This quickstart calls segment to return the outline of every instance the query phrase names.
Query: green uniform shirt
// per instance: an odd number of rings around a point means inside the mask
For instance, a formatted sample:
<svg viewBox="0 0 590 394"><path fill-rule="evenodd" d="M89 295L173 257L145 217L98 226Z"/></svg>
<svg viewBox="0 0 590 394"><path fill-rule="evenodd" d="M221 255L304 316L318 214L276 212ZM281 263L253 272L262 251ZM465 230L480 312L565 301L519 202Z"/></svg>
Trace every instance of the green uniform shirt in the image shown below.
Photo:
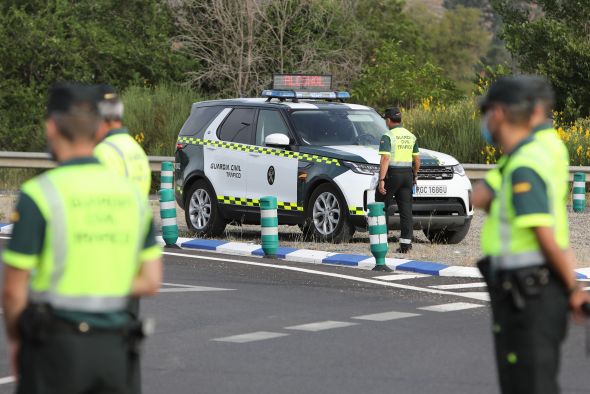
<svg viewBox="0 0 590 394"><path fill-rule="evenodd" d="M11 238L3 254L3 259L6 264L16 268L31 271L31 283L42 282L44 277L52 276L50 270L54 267L48 267L46 262L51 260L51 243L47 233L49 226L47 216L29 193L24 191L26 188L25 184L19 196L13 216L14 224ZM109 327L123 324L127 319L128 314L122 311L105 313L70 310L61 310L57 307L56 314L70 320L87 322L99 326ZM158 257L161 253L155 239L155 234L151 212L146 212L149 225L144 233L143 241L138 254L139 262L128 262L136 265L135 270L139 269L139 264L143 261ZM98 175L108 170L103 170L97 159L91 157L72 160L61 164L58 168L50 171L62 171L69 168L81 177L86 173ZM86 262L90 263L97 259L96 263L100 264L101 255L90 255L85 257ZM76 270L84 269L84 261L80 261L75 267L66 266L64 270ZM117 186L118 179L114 179L109 175L103 177L109 180L110 185ZM73 224L63 223L65 232L70 228L79 228ZM85 277L81 270L79 274L86 280L100 281L100 278ZM93 207L82 208L90 215ZM76 247L84 247L79 245L68 245L70 250ZM88 235L92 235L92 228L88 228ZM58 234L59 237L68 238L65 234ZM127 246L133 248L133 242ZM113 277L119 272L112 272ZM138 228L138 232L143 231ZM94 219L90 216L89 220Z"/></svg>

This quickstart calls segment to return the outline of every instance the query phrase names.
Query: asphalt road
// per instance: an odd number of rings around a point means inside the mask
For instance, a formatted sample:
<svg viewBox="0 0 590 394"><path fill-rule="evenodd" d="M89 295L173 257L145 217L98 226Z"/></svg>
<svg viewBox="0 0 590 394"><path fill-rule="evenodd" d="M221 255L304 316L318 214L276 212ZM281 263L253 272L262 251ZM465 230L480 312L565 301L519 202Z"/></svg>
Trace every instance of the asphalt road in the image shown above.
<svg viewBox="0 0 590 394"><path fill-rule="evenodd" d="M470 279L400 276L382 279L374 272L348 268L285 263L277 260L229 256L214 253L168 250L165 259L165 285L161 294L142 303L143 314L157 318L156 332L146 344L143 365L144 393L343 393L498 393L492 353L489 312L485 301L481 300L485 290ZM590 392L590 383L587 378L590 364L584 353L584 329L572 326L564 351L561 379L564 394ZM15 386L0 379L0 393L11 393ZM0 357L0 378L8 376L7 360ZM5 340L1 338L0 351L5 353Z"/></svg>

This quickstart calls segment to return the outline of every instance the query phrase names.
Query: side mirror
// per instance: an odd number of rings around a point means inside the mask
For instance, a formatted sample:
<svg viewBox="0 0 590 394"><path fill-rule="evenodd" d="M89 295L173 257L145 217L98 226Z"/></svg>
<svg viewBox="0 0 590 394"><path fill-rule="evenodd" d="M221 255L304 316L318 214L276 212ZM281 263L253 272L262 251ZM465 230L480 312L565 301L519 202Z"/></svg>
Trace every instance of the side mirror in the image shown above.
<svg viewBox="0 0 590 394"><path fill-rule="evenodd" d="M278 133L274 133L265 137L265 144L268 146L274 146L285 147L289 145L290 144L290 140L288 136L284 134Z"/></svg>

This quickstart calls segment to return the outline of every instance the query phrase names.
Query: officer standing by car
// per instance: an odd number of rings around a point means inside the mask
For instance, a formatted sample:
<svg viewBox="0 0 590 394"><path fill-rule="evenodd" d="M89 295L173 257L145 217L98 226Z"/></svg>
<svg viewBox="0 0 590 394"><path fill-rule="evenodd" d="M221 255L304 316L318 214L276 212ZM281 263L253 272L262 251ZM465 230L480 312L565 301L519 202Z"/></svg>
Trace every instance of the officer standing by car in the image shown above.
<svg viewBox="0 0 590 394"><path fill-rule="evenodd" d="M129 296L153 295L159 290L162 274L161 250L155 240L151 212L143 195L123 177L116 176L93 157L96 134L100 121L94 97L95 89L73 84L61 84L53 87L49 93L45 125L48 146L59 163L58 167L30 180L23 184L12 220L14 224L12 237L3 253L3 310L13 370L18 382L17 393L67 394L72 393L119 393L138 392L130 383L137 367L137 344L143 334L139 322L133 321L125 310Z"/></svg>
<svg viewBox="0 0 590 394"><path fill-rule="evenodd" d="M393 107L385 111L384 118L389 131L383 135L380 141L379 155L381 155L378 187L375 196L375 201L385 202L387 217L387 209L395 197L400 216L401 234L399 239L400 245L396 253L408 253L412 247L413 226L412 209L412 190L416 182L417 176L420 166L419 148L414 135L402 126L402 116L399 108Z"/></svg>
<svg viewBox="0 0 590 394"><path fill-rule="evenodd" d="M124 105L116 92L110 85L98 85L98 107L102 120L97 137L99 141L94 152L99 161L119 174L126 177L134 183L147 199L151 184L151 172L147 155L141 146L129 133L128 129L124 128L122 122L124 109Z"/></svg>
<svg viewBox="0 0 590 394"><path fill-rule="evenodd" d="M496 185L486 224L482 230L482 247L485 258L477 262L489 288L494 323L493 327L497 365L502 393L559 393L557 379L561 344L566 336L568 304L578 313L580 305L575 301L581 298L576 282L572 255L566 252L569 246L569 233L561 224L567 221L567 212L561 196L566 192L567 185L553 174L555 168L547 163L546 147L531 135L531 119L537 102L531 88L531 82L524 77L503 77L493 84L480 104L483 116L482 134L505 152L498 169L499 179Z"/></svg>

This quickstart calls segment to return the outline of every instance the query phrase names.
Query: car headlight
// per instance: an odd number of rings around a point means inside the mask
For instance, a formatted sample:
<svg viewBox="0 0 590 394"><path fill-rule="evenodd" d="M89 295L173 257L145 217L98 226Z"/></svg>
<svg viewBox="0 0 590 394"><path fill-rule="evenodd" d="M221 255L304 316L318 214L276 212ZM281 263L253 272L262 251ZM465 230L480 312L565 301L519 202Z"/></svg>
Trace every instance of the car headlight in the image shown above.
<svg viewBox="0 0 590 394"><path fill-rule="evenodd" d="M460 164L452 166L454 173L457 174L461 176L465 176L465 171L461 164L460 166Z"/></svg>
<svg viewBox="0 0 590 394"><path fill-rule="evenodd" d="M342 161L342 163L356 173L366 175L372 175L379 172L380 165L375 164L363 163L359 163L347 161Z"/></svg>

